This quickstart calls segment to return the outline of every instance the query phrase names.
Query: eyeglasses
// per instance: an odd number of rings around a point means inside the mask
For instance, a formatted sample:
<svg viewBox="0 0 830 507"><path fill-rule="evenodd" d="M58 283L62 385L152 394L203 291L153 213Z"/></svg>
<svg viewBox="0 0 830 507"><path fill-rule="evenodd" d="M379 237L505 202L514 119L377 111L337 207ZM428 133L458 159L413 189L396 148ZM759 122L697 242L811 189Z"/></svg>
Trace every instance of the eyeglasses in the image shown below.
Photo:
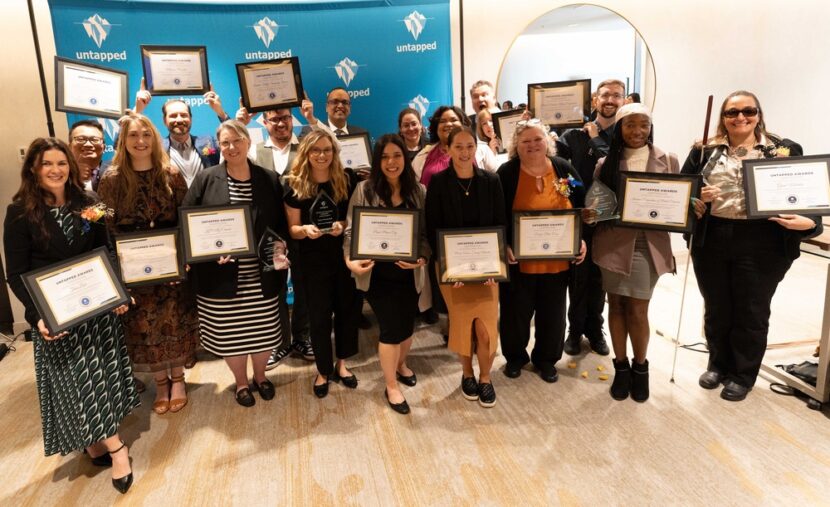
<svg viewBox="0 0 830 507"><path fill-rule="evenodd" d="M265 119L266 122L275 125L282 122L283 123L287 123L292 120L292 116L290 115L284 115L282 116L278 116L272 117L268 119Z"/></svg>
<svg viewBox="0 0 830 507"><path fill-rule="evenodd" d="M310 148L309 153L313 156L318 157L321 155L329 156L333 154L334 149L330 147L328 148L322 148L324 149L316 148Z"/></svg>
<svg viewBox="0 0 830 507"><path fill-rule="evenodd" d="M248 141L244 138L241 137L234 140L228 140L219 142L219 144L222 149L226 149L232 146L239 146L245 142L246 141Z"/></svg>
<svg viewBox="0 0 830 507"><path fill-rule="evenodd" d="M531 118L533 119L526 120L522 120L517 122L516 125L518 127L533 126L542 125L542 123L540 119L536 118Z"/></svg>
<svg viewBox="0 0 830 507"><path fill-rule="evenodd" d="M740 110L735 108L725 110L721 115L726 118L737 118L739 114L743 114L744 117L749 118L755 117L759 113L759 109L756 107L746 107Z"/></svg>
<svg viewBox="0 0 830 507"><path fill-rule="evenodd" d="M99 145L103 143L103 138L95 136L74 136L72 139L73 143L79 145L83 145L88 142L95 146Z"/></svg>
<svg viewBox="0 0 830 507"><path fill-rule="evenodd" d="M350 100L346 99L331 99L327 100L328 105L335 106L339 105L344 106L350 106Z"/></svg>

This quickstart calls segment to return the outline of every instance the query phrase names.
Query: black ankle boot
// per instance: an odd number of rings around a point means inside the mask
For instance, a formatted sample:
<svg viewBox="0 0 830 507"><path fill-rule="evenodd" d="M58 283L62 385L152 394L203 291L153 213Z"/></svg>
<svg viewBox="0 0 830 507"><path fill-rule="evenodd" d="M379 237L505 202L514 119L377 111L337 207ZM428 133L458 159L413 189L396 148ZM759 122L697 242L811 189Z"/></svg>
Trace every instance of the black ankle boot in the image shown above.
<svg viewBox="0 0 830 507"><path fill-rule="evenodd" d="M615 376L610 391L611 396L616 400L624 400L629 396L629 392L631 388L631 369L627 358L623 358L622 360L613 359L613 363L615 370Z"/></svg>
<svg viewBox="0 0 830 507"><path fill-rule="evenodd" d="M632 360L632 373L631 396L634 401L643 402L647 400L649 396L649 383L648 360L646 360L642 365Z"/></svg>

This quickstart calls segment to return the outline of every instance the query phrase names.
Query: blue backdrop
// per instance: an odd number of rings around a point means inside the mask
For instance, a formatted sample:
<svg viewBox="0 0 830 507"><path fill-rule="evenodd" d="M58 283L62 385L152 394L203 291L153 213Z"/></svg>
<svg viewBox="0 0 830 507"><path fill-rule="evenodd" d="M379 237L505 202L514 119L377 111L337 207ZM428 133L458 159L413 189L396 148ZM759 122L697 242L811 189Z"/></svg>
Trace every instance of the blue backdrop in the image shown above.
<svg viewBox="0 0 830 507"><path fill-rule="evenodd" d="M438 105L452 103L449 0L400 0L331 2L296 4L208 4L111 0L49 0L58 55L127 71L129 75L130 107L138 90L142 74L139 45L206 45L210 81L221 98L225 110L232 118L238 108L239 88L234 64L292 56L299 57L304 88L315 105L315 115L325 122L325 92L340 85L352 95L352 110L349 123L365 127L376 137L385 132L397 132L397 113L409 104L428 116ZM193 111L193 133L199 135L215 133L217 118L200 96L185 96ZM145 111L165 136L160 107L169 96L155 97ZM117 134L117 121L103 119L107 144L106 158L111 157L112 140ZM306 122L295 108L295 129ZM68 114L69 124L85 116ZM253 120L249 128L258 127Z"/></svg>

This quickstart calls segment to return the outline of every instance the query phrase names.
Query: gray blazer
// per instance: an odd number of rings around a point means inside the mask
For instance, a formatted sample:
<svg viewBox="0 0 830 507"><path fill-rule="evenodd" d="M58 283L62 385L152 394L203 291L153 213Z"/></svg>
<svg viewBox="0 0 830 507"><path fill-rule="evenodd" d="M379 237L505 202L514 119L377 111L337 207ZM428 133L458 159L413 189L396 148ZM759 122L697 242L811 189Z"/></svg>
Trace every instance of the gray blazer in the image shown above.
<svg viewBox="0 0 830 507"><path fill-rule="evenodd" d="M383 207L376 195L370 202L365 199L365 187L368 181L360 181L355 189L350 200L347 217L347 226L343 234L344 239L343 243L344 255L347 259L350 253L352 234L352 220L353 208L357 206ZM426 234L426 223L424 211L426 188L419 183L419 191L416 196L417 207L420 213L419 222L419 243L418 247L419 257L429 258L432 252ZM357 289L365 292L369 290L371 277L371 270L363 275L351 274L355 279ZM426 264L413 270L416 289L419 294L422 290L426 274Z"/></svg>
<svg viewBox="0 0 830 507"><path fill-rule="evenodd" d="M263 168L276 172L273 157L272 148L266 147L264 142L256 144L256 157L254 161L255 164ZM291 144L290 147L287 164L285 169L280 177L280 181L283 182L285 176L290 170L297 153L298 144Z"/></svg>

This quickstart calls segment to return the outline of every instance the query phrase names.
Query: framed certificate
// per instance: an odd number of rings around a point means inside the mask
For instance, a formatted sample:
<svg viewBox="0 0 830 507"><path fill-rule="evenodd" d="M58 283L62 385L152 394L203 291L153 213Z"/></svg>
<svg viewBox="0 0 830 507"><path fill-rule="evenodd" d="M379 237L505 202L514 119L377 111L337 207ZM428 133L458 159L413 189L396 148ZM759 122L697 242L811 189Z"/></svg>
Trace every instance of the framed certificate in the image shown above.
<svg viewBox="0 0 830 507"><path fill-rule="evenodd" d="M497 281L505 281L509 280L505 249L505 229L501 227L481 228L438 230L439 282L445 284L449 284L457 282L483 282L491 278Z"/></svg>
<svg viewBox="0 0 830 507"><path fill-rule="evenodd" d="M418 258L418 252L419 210L372 207L354 207L352 215L352 237L350 255L351 259L367 259L381 261L399 261L415 262Z"/></svg>
<svg viewBox="0 0 830 507"><path fill-rule="evenodd" d="M691 198L697 196L700 183L700 175L690 175L620 171L619 192L620 217L618 225L646 229L664 230L671 232L691 232L696 221L691 205Z"/></svg>
<svg viewBox="0 0 830 507"><path fill-rule="evenodd" d="M144 76L147 89L152 95L202 95L210 90L206 51L206 46L178 46L140 45L141 57Z"/></svg>
<svg viewBox="0 0 830 507"><path fill-rule="evenodd" d="M528 106L534 116L550 126L556 128L582 127L591 108L591 79L528 84Z"/></svg>
<svg viewBox="0 0 830 507"><path fill-rule="evenodd" d="M184 248L184 262L194 263L217 260L222 256L246 257L256 255L257 246L254 240L251 210L248 204L242 205L210 206L183 207L179 208L179 223L182 230L182 240Z"/></svg>
<svg viewBox="0 0 830 507"><path fill-rule="evenodd" d="M121 71L87 63L55 56L56 100L55 109L59 111L84 114L97 117L117 119L121 117L124 111L128 106L128 73Z"/></svg>
<svg viewBox="0 0 830 507"><path fill-rule="evenodd" d="M502 153L510 150L509 146L512 141L517 122L521 121L524 115L524 111L512 110L493 113L492 116L493 126L497 137L502 140Z"/></svg>
<svg viewBox="0 0 830 507"><path fill-rule="evenodd" d="M256 62L236 64L237 73L243 105L250 113L301 106L304 94L298 57L287 58Z"/></svg>
<svg viewBox="0 0 830 507"><path fill-rule="evenodd" d="M354 169L371 169L371 145L368 132L360 134L355 134L339 136L337 140L340 145L340 156L341 162L344 168L346 167Z"/></svg>
<svg viewBox="0 0 830 507"><path fill-rule="evenodd" d="M22 280L46 326L53 335L77 325L90 318L100 315L129 302L129 295L119 279L110 261L106 247L100 247L86 253L58 263L26 273L22 276Z"/></svg>
<svg viewBox="0 0 830 507"><path fill-rule="evenodd" d="M182 280L186 275L184 259L180 254L180 234L178 228L174 228L123 234L119 234L114 237L114 242L122 281L128 287L157 284Z"/></svg>
<svg viewBox="0 0 830 507"><path fill-rule="evenodd" d="M579 209L566 209L562 210L541 210L513 211L513 251L516 260L571 259L578 257L581 244L581 214Z"/></svg>
<svg viewBox="0 0 830 507"><path fill-rule="evenodd" d="M746 196L746 209L748 218L764 218L781 214L830 215L830 155L814 155L797 157L743 160L743 179Z"/></svg>

